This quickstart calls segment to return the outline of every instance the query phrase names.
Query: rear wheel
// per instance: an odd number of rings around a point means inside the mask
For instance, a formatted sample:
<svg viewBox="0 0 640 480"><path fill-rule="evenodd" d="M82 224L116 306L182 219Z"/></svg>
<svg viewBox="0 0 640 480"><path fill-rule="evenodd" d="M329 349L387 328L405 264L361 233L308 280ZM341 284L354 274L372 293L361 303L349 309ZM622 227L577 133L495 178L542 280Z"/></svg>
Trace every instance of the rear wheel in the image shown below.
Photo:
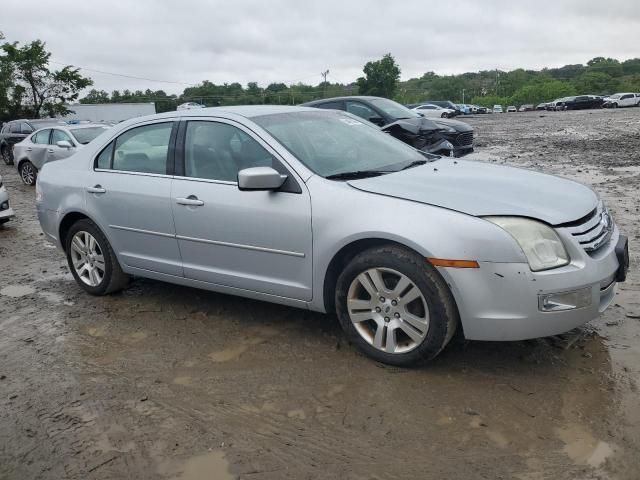
<svg viewBox="0 0 640 480"><path fill-rule="evenodd" d="M83 219L76 222L69 230L66 240L66 250L69 267L75 279L80 286L89 293L95 295L104 295L123 289L129 282L129 276L122 271L114 252L105 236L93 222L87 219Z"/></svg>
<svg viewBox="0 0 640 480"><path fill-rule="evenodd" d="M611 106L611 108L617 108L618 106L618 104L616 103L612 103Z"/></svg>
<svg viewBox="0 0 640 480"><path fill-rule="evenodd" d="M436 270L423 258L411 251L395 246L385 246L368 250L356 256L347 266L338 279L336 293L337 312L340 323L348 338L358 349L378 361L396 366L409 366L423 363L435 357L447 344L455 332L458 321L458 314L450 291Z"/></svg>
<svg viewBox="0 0 640 480"><path fill-rule="evenodd" d="M19 169L20 176L24 184L30 186L35 185L37 176L37 170L33 164L30 161L26 160L20 164Z"/></svg>
<svg viewBox="0 0 640 480"><path fill-rule="evenodd" d="M6 146L3 146L0 151L2 158L6 165L11 165L13 164L13 160L10 149Z"/></svg>

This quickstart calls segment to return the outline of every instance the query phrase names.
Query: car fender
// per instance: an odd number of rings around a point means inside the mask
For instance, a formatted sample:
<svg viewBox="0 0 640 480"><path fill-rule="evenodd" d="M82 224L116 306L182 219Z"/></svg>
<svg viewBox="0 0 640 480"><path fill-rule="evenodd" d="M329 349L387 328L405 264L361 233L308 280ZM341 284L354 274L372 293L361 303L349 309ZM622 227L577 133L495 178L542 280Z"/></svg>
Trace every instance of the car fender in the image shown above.
<svg viewBox="0 0 640 480"><path fill-rule="evenodd" d="M492 223L477 217L439 207L358 190L343 182L334 182L315 176L308 181L307 185L311 193L313 216L312 220L314 261L313 298L309 308L324 311L324 284L332 261L344 247L362 240L378 240L396 243L407 247L425 258L436 258L454 260L471 260L487 262L508 262L519 263L526 262L523 252L510 235Z"/></svg>

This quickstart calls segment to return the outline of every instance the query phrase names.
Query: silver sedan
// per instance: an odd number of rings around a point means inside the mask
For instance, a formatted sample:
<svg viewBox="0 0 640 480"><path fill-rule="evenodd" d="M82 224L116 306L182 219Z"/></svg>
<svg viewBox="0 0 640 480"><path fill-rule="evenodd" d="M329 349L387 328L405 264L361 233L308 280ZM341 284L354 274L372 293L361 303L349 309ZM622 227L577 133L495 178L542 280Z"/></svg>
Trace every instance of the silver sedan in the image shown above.
<svg viewBox="0 0 640 480"><path fill-rule="evenodd" d="M79 124L77 125L63 125L39 129L28 137L13 146L13 153L14 163L23 182L27 185L34 185L38 172L45 163L66 158L72 155L110 127L100 124Z"/></svg>
<svg viewBox="0 0 640 480"><path fill-rule="evenodd" d="M103 295L124 288L133 275L335 314L351 342L374 359L394 365L409 365L429 360L441 352L459 327L466 338L480 340L515 340L558 334L596 318L613 301L617 282L624 281L628 266L627 242L596 193L587 187L565 179L524 170L421 153L346 112L295 107L255 106L185 110L130 120L115 127L72 158L44 165L36 187L37 212L44 234L64 252L77 283L90 294Z"/></svg>

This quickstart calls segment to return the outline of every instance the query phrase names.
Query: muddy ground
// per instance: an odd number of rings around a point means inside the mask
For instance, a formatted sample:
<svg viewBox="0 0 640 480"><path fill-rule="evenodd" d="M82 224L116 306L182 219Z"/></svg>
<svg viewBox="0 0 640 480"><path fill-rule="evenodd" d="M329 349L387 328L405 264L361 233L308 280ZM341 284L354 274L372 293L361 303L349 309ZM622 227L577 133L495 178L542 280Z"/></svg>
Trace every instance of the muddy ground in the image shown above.
<svg viewBox="0 0 640 480"><path fill-rule="evenodd" d="M140 279L122 293L102 298L89 297L74 283L61 253L45 243L34 214L34 189L22 185L13 168L1 165L0 170L19 218L0 229L0 479L284 479L637 479L640 473L640 276L638 270L640 235L640 108L626 110L488 115L465 119L477 129L477 149L472 158L532 168L582 181L596 188L615 213L615 218L631 242L632 269L628 282L620 287L614 304L601 318L577 332L557 338L512 343L454 342L429 366L412 370L384 367L359 354L345 342L334 318L304 311Z"/></svg>

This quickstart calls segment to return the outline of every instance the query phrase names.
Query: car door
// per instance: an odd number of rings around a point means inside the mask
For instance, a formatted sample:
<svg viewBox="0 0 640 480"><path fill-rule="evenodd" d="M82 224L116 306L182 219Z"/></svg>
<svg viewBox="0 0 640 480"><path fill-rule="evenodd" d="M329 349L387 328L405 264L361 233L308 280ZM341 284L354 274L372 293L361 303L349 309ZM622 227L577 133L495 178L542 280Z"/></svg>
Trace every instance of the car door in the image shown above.
<svg viewBox="0 0 640 480"><path fill-rule="evenodd" d="M364 119L379 126L383 126L388 123L382 114L371 107L359 101L348 100L344 103L346 103L346 111Z"/></svg>
<svg viewBox="0 0 640 480"><path fill-rule="evenodd" d="M619 102L620 102L620 106L624 107L633 106L635 105L635 95L633 94L625 94L627 95L622 95Z"/></svg>
<svg viewBox="0 0 640 480"><path fill-rule="evenodd" d="M43 129L38 131L30 137L30 141L26 140L17 147L15 151L18 152L18 148L24 146L24 153L29 160L38 170L41 169L46 160L47 151L49 147L49 141L51 133L51 129Z"/></svg>
<svg viewBox="0 0 640 480"><path fill-rule="evenodd" d="M127 266L145 272L155 272L175 276L182 276L182 262L176 240L170 201L171 182L173 171L173 148L177 123L170 119L162 119L136 125L121 133L99 152L94 161L93 167L85 186L85 197L89 214L106 233L121 262Z"/></svg>
<svg viewBox="0 0 640 480"><path fill-rule="evenodd" d="M177 150L179 165L173 181L171 196L177 237L183 261L185 277L192 279L235 288L306 301L312 298L312 245L310 197L303 182L282 162L268 145L245 126L227 120L195 119L181 123ZM239 191L237 184L237 171L255 166L270 166L289 177L280 191Z"/></svg>
<svg viewBox="0 0 640 480"><path fill-rule="evenodd" d="M76 142L72 140L69 134L63 130L57 128L53 128L49 144L49 148L47 150L46 162L49 162L63 159L68 157L75 153L77 148ZM58 146L57 142L66 141L71 145L71 148Z"/></svg>

